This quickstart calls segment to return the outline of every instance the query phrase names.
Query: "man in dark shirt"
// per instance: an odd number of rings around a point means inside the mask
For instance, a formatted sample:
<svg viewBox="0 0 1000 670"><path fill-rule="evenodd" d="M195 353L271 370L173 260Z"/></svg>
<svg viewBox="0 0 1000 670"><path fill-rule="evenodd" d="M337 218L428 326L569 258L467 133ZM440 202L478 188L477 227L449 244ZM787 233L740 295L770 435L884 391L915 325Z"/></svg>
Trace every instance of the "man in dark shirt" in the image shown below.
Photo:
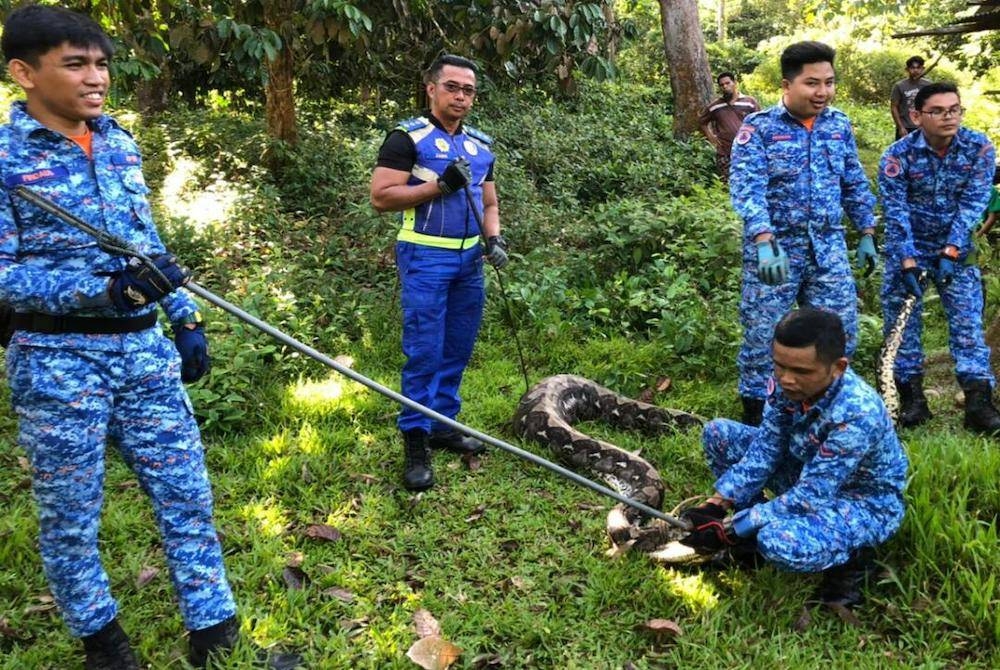
<svg viewBox="0 0 1000 670"><path fill-rule="evenodd" d="M699 123L702 131L711 144L716 148L716 161L719 174L723 181L728 181L731 148L734 139L744 119L748 114L759 111L759 105L753 97L740 95L735 77L731 72L722 72L717 78L721 96L710 103L700 116Z"/></svg>
<svg viewBox="0 0 1000 670"><path fill-rule="evenodd" d="M913 108L913 100L920 89L932 82L924 77L924 59L919 56L913 56L906 61L907 77L895 83L891 92L891 113L895 124L897 140L905 136L917 128L911 117L910 112Z"/></svg>
<svg viewBox="0 0 1000 670"><path fill-rule="evenodd" d="M372 205L379 211L399 211L402 225L397 238L396 259L402 290L403 325L402 346L407 359L402 372L401 392L408 398L453 420L460 409L459 387L480 326L485 301L483 259L499 268L507 263L506 243L500 235L499 211L493 175L494 157L489 136L463 123L476 95L476 65L464 58L446 54L438 58L428 71L426 89L431 108L426 115L403 121L390 133L380 150L370 189ZM405 444L404 486L412 490L424 490L434 485L429 448L442 448L461 453L479 453L486 447L479 441L440 425L416 410L404 407L396 420Z"/></svg>

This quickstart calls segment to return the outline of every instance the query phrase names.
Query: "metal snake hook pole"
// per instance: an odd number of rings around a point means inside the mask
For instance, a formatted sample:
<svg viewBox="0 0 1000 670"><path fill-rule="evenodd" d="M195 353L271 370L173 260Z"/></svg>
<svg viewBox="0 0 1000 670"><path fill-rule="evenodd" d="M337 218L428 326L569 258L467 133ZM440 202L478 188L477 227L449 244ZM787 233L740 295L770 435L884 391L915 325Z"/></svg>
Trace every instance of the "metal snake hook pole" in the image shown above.
<svg viewBox="0 0 1000 670"><path fill-rule="evenodd" d="M527 369L517 327L510 307L510 303L499 268L494 266L497 281L504 304L507 317L517 349L521 369L525 384L525 394L530 390ZM469 208L473 211L479 228L480 237L485 248L487 242L482 215L476 206L467 183L463 188Z"/></svg>
<svg viewBox="0 0 1000 670"><path fill-rule="evenodd" d="M636 509L649 516L662 520L675 527L687 530L691 527L687 522L643 504L534 454L462 424L422 405L341 364L311 347L288 335L211 292L192 281L184 285L189 291L301 353L370 389L394 401L417 411L442 424L478 439L502 450L541 466L574 482ZM25 187L21 186L12 190L16 195L85 232L101 239L108 239L114 242L116 253L138 257L151 264L149 260L120 239L110 236L80 219L65 209Z"/></svg>

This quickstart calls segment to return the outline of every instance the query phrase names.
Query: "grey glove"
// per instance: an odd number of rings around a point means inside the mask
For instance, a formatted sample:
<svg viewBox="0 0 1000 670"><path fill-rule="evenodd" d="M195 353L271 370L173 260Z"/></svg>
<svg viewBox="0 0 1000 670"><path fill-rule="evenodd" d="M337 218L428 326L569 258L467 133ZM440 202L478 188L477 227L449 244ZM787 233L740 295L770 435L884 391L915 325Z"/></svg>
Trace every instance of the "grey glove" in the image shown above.
<svg viewBox="0 0 1000 670"><path fill-rule="evenodd" d="M498 269L502 268L508 263L509 259L506 251L507 247L506 239L499 235L488 237L486 244L485 257L486 261Z"/></svg>
<svg viewBox="0 0 1000 670"><path fill-rule="evenodd" d="M459 190L468 185L472 178L471 171L471 165L465 157L460 157L448 165L444 172L437 180L437 184L443 195L447 195Z"/></svg>

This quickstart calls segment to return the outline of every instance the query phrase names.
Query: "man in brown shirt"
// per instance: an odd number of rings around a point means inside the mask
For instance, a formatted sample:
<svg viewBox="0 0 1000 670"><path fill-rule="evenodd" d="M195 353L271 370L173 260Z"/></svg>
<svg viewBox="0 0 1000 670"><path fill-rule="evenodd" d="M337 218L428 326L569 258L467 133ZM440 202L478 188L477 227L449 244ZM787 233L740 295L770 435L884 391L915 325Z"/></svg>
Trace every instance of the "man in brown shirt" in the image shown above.
<svg viewBox="0 0 1000 670"><path fill-rule="evenodd" d="M716 149L716 163L719 174L723 181L728 181L730 156L733 141L746 115L760 110L756 100L752 97L739 94L738 87L734 74L730 72L723 72L718 75L716 79L721 93L720 97L710 103L702 113L699 119L700 128L708 140Z"/></svg>

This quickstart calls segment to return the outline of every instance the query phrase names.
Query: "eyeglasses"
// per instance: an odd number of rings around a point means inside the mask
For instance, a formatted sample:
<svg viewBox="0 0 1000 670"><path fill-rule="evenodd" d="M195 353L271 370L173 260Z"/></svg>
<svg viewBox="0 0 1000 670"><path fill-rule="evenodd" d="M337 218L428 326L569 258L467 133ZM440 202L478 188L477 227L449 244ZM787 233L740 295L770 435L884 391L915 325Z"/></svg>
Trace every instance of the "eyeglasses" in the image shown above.
<svg viewBox="0 0 1000 670"><path fill-rule="evenodd" d="M958 117L963 116L966 111L964 107L957 106L946 109L937 108L929 110L919 110L919 113L929 116L935 119L943 118Z"/></svg>
<svg viewBox="0 0 1000 670"><path fill-rule="evenodd" d="M461 91L466 97L474 97L477 93L477 89L475 86L467 85L461 85L454 82L448 81L443 83L437 82L434 83L441 85L448 93L455 94Z"/></svg>

